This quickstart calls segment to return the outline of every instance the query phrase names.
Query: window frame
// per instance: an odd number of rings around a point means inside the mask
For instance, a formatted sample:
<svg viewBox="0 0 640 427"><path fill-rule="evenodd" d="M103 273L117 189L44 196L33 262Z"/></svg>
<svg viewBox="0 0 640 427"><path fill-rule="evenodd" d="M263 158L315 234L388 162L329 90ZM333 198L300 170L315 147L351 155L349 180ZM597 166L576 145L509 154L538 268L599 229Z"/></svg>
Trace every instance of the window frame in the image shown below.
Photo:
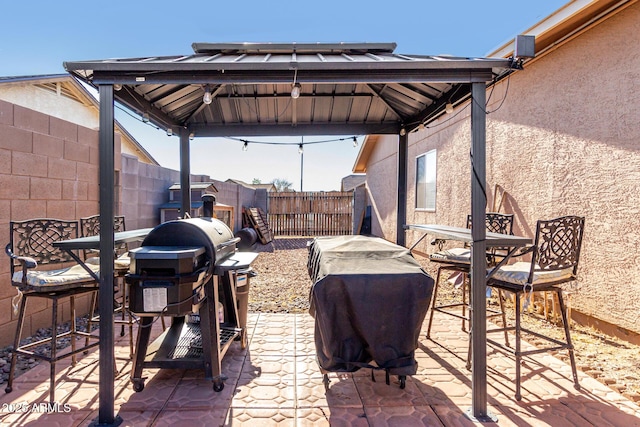
<svg viewBox="0 0 640 427"><path fill-rule="evenodd" d="M436 212L437 192L437 149L433 149L416 156L415 165L415 200L414 207L416 211L432 212ZM419 174L420 170L419 162L424 159L424 183L419 182L420 176ZM424 188L424 194L420 197L421 186ZM432 193L431 199L429 196L429 188L432 188L431 195ZM424 201L424 206L419 206L419 202ZM430 174L430 167L434 169ZM429 181L430 177L433 181ZM431 200L432 205L429 204Z"/></svg>

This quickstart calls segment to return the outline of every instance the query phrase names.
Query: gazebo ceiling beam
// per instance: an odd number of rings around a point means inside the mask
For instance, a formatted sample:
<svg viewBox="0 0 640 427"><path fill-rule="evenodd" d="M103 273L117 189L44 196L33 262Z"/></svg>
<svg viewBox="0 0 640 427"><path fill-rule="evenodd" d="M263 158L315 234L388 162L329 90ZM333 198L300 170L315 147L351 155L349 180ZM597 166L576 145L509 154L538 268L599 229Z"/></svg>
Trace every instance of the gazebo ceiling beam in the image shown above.
<svg viewBox="0 0 640 427"><path fill-rule="evenodd" d="M213 70L203 72L195 71L188 73L177 71L166 72L158 71L152 73L128 71L120 73L115 72L95 71L92 81L94 85L119 83L129 85L152 84L263 84L284 84L293 82L293 71L265 71L258 74L254 71ZM326 84L359 83L466 83L491 81L493 75L491 69L471 70L465 69L459 70L439 69L419 70L385 70L317 71L306 73L298 72L296 81L302 84L309 83Z"/></svg>
<svg viewBox="0 0 640 427"><path fill-rule="evenodd" d="M219 124L212 124L196 124L188 126L189 132L193 132L199 137L227 137L258 136L289 136L312 135L356 135L379 134L398 134L401 127L399 123L385 123L367 124L363 123L347 124L343 123L329 124L298 124L293 127L290 123L276 124L278 123L268 124L263 123L247 124L235 124L231 123Z"/></svg>

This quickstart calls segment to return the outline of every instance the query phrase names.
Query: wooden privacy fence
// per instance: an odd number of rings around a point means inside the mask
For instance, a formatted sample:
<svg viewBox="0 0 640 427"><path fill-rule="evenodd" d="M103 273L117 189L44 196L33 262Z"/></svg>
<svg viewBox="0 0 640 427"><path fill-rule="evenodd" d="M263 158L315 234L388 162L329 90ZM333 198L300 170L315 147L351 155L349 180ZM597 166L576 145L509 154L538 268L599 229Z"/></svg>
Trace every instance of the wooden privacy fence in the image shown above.
<svg viewBox="0 0 640 427"><path fill-rule="evenodd" d="M273 192L268 194L268 222L274 236L312 236L335 235L348 235L353 233L353 192Z"/></svg>

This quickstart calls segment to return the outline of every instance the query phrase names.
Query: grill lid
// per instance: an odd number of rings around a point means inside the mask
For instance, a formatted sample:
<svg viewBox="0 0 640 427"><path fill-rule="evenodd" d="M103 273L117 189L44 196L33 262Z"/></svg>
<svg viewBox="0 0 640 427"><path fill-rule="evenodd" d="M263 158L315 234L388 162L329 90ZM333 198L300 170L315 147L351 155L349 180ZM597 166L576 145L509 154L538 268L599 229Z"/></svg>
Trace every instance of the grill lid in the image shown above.
<svg viewBox="0 0 640 427"><path fill-rule="evenodd" d="M214 265L221 262L236 251L236 242L240 240L234 237L232 232L228 226L223 222L215 218L192 218L175 220L163 223L154 228L146 237L140 246L201 246L205 248L207 257L211 260L210 267L212 270Z"/></svg>

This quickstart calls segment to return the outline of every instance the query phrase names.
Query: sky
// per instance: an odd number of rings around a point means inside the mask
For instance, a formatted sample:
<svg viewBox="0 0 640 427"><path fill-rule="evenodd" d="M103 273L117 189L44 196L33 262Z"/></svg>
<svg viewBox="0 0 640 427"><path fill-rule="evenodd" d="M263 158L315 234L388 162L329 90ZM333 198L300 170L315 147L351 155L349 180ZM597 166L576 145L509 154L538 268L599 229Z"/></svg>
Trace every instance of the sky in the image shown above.
<svg viewBox="0 0 640 427"><path fill-rule="evenodd" d="M364 1L326 0L314 2L266 0L225 1L187 0L177 1L157 0L149 1L113 0L106 2L32 0L3 2L0 30L0 76L16 76L66 73L62 62L86 60L193 54L192 42L310 42L397 43L395 53L422 55L446 54L470 57L483 57L562 7L568 0L456 0L440 1L428 0ZM294 190L319 191L339 190L341 178L350 175L364 136L358 135L358 147L353 146L352 135L334 136L271 138L244 138L256 142L283 142L294 145L250 144L245 152L240 141L223 138L196 138L191 144L191 172L222 180L230 178L251 182L256 179L264 183L277 179L290 181ZM146 125L126 111L116 109L116 118L162 166L179 170L179 138ZM305 142L303 156L298 153L298 142ZM346 138L342 141L308 143Z"/></svg>

